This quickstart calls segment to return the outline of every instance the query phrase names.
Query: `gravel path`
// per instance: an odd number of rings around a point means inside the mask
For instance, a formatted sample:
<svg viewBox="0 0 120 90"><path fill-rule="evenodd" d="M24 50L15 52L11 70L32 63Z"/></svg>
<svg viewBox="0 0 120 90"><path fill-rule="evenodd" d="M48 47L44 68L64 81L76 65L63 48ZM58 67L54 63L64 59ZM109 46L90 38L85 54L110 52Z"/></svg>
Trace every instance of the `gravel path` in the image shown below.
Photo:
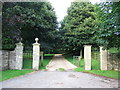
<svg viewBox="0 0 120 90"><path fill-rule="evenodd" d="M22 76L23 77L19 77L4 81L2 83L3 88L117 88L118 86L118 80L111 79L100 77L85 73L79 72L47 72L37 71L39 72L35 72L31 74ZM1 85L1 81L0 83Z"/></svg>
<svg viewBox="0 0 120 90"><path fill-rule="evenodd" d="M78 68L76 66L71 63L62 56L62 54L56 54L52 59L48 65L46 67L47 70L50 71L54 71L60 68L65 68L63 69L68 70Z"/></svg>

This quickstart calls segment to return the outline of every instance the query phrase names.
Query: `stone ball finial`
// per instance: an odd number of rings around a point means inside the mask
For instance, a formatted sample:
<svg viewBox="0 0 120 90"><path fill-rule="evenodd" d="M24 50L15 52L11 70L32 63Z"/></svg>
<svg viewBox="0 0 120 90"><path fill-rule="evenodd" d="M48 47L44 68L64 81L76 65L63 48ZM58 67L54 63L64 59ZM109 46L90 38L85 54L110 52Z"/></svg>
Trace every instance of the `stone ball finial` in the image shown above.
<svg viewBox="0 0 120 90"><path fill-rule="evenodd" d="M37 38L35 38L35 39L35 40L37 44L39 39Z"/></svg>

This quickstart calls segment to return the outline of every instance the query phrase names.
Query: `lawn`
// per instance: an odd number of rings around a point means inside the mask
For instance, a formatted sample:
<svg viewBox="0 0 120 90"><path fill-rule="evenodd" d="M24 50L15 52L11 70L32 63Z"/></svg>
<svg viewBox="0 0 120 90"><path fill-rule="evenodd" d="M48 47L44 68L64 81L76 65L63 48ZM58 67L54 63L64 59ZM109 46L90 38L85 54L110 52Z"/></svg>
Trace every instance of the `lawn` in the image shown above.
<svg viewBox="0 0 120 90"><path fill-rule="evenodd" d="M56 54L44 54L44 56L54 56Z"/></svg>
<svg viewBox="0 0 120 90"><path fill-rule="evenodd" d="M0 78L0 81L2 81L12 78L16 77L27 74L28 73L33 72L33 70L4 70L6 71L1 71L0 73L2 76L2 78Z"/></svg>
<svg viewBox="0 0 120 90"><path fill-rule="evenodd" d="M84 59L81 59L80 63L80 67L79 67L75 69L74 70L74 71L79 72L85 72L94 74L102 76L105 76L111 78L120 79L120 77L118 75L120 72L118 71L108 70L110 71L106 70L108 71L101 71L100 68L100 63L98 59L97 60L93 59L92 60L92 70L88 71L89 70L84 70ZM77 61L73 63L73 60L71 55L65 55L65 58L72 63L77 66L78 66L78 62Z"/></svg>

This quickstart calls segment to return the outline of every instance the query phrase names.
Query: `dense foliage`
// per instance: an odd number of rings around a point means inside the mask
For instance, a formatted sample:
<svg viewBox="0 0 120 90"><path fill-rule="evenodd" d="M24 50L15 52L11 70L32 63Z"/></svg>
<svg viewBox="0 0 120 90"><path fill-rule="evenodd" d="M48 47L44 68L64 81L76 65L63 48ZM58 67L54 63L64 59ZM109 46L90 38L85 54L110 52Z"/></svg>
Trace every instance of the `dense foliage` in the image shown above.
<svg viewBox="0 0 120 90"><path fill-rule="evenodd" d="M119 49L120 45L120 8L120 2L106 2L93 5L93 4L86 2L73 2L69 8L68 9L68 14L61 23L60 34L61 32L62 37L64 48L65 49L61 48L67 52L72 53L76 52L79 53L79 51L83 45L89 45L87 44L94 46L92 47L97 47L101 45L106 47L107 48L115 47Z"/></svg>
<svg viewBox="0 0 120 90"><path fill-rule="evenodd" d="M57 23L57 19L54 10L49 2L18 2L14 2L10 3L3 3L3 19L2 17L3 23L3 28L2 32L3 38L2 37L3 45L3 49L14 49L15 45L16 42L21 41L25 44L25 49L29 50L29 48L26 48L27 46L32 47L32 43L34 43L34 40L37 36L40 40L38 41L40 42L42 51L49 53L60 53L65 52L74 54L78 54L81 48L82 50L84 44L85 45L91 45L97 47L101 45L105 46L107 48L116 47L120 50L120 2L107 2L96 4L94 5L88 2L72 2L70 7L68 8L67 13L68 15L64 17L63 21L60 22L61 26L58 31Z"/></svg>
<svg viewBox="0 0 120 90"><path fill-rule="evenodd" d="M103 45L108 48L115 47L119 48L120 46L120 21L119 23L120 19L120 2L113 2L109 3L105 2L106 3L101 3L97 5L96 6L97 20L98 18L97 22L98 20L98 26L97 28L98 30L95 36L96 40L96 42L102 45Z"/></svg>
<svg viewBox="0 0 120 90"><path fill-rule="evenodd" d="M56 16L54 10L49 2L22 2L16 3L18 2L13 2L11 3L4 3L3 6L3 34L3 49L13 49L15 45L15 43L22 40L22 41L25 45L25 47L28 46L32 46L32 42L33 43L36 41L34 40L37 36L39 39L39 41L41 45L42 50L47 50L47 52L52 51L54 48L57 41L55 40L57 37L57 21Z"/></svg>
<svg viewBox="0 0 120 90"><path fill-rule="evenodd" d="M68 8L68 15L66 16L61 24L61 28L60 32L64 35L63 38L62 38L64 42L63 43L65 44L63 44L66 49L65 51L70 52L79 51L83 45L92 45L96 43L94 42L93 37L95 36L96 30L96 23L97 23L96 19L96 15L94 7L95 6L90 3L86 2L74 2L70 5L72 6Z"/></svg>

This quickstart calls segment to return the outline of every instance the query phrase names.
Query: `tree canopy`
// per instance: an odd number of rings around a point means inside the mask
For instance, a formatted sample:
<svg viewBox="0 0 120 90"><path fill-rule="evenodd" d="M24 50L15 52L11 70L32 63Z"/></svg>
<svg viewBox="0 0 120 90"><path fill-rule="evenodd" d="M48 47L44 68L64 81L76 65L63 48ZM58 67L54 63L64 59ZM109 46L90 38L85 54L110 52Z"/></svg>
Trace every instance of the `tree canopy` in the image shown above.
<svg viewBox="0 0 120 90"><path fill-rule="evenodd" d="M40 41L39 41L41 45L42 49L48 50L52 50L54 48L57 36L54 35L57 33L57 19L54 10L49 2L15 2L11 2L13 3L8 2L3 4L3 38L3 49L12 49L15 43L22 40L22 41L25 45L32 46L32 43L34 43L36 37L38 37Z"/></svg>
<svg viewBox="0 0 120 90"><path fill-rule="evenodd" d="M108 48L115 47L119 48L120 46L120 41L119 43L120 39L120 21L119 23L120 19L120 2L111 2L107 3L109 2L103 2L105 3L101 3L97 5L96 6L97 20L98 18L97 22L98 20L98 26L97 28L98 30L95 36L96 40L96 42L97 42L104 46Z"/></svg>
<svg viewBox="0 0 120 90"><path fill-rule="evenodd" d="M3 23L3 28L2 32L3 38L2 37L3 45L3 49L14 49L15 45L16 42L21 41L27 46L32 46L32 43L34 43L34 40L37 36L40 40L39 41L41 45L41 49L45 52L50 53L58 53L62 51L62 52L73 53L79 53L79 50L83 48L83 45L92 45L96 47L100 46L101 45L106 47L107 48L116 47L120 50L120 2L107 2L96 4L94 5L89 2L72 2L70 7L68 8L67 13L63 20L60 24L61 27L58 28L57 16L56 15L54 9L49 2L11 2L7 2L3 4L3 15L2 19Z"/></svg>
<svg viewBox="0 0 120 90"><path fill-rule="evenodd" d="M96 31L96 23L97 23L96 19L95 6L88 2L72 2L71 6L68 9L68 15L66 16L61 24L61 28L60 33L61 31L64 36L63 39L64 43L63 41L65 47L67 51L79 51L82 46L87 44L88 45L96 44L95 43L93 39L94 36Z"/></svg>
<svg viewBox="0 0 120 90"><path fill-rule="evenodd" d="M120 2L107 2L96 4L94 5L88 2L72 2L70 7L68 9L68 14L61 23L60 33L64 36L62 38L64 50L68 52L78 52L79 54L79 51L83 45L92 45L96 47L101 46L101 45L106 47L107 48L115 47L119 48L120 46L120 9Z"/></svg>

